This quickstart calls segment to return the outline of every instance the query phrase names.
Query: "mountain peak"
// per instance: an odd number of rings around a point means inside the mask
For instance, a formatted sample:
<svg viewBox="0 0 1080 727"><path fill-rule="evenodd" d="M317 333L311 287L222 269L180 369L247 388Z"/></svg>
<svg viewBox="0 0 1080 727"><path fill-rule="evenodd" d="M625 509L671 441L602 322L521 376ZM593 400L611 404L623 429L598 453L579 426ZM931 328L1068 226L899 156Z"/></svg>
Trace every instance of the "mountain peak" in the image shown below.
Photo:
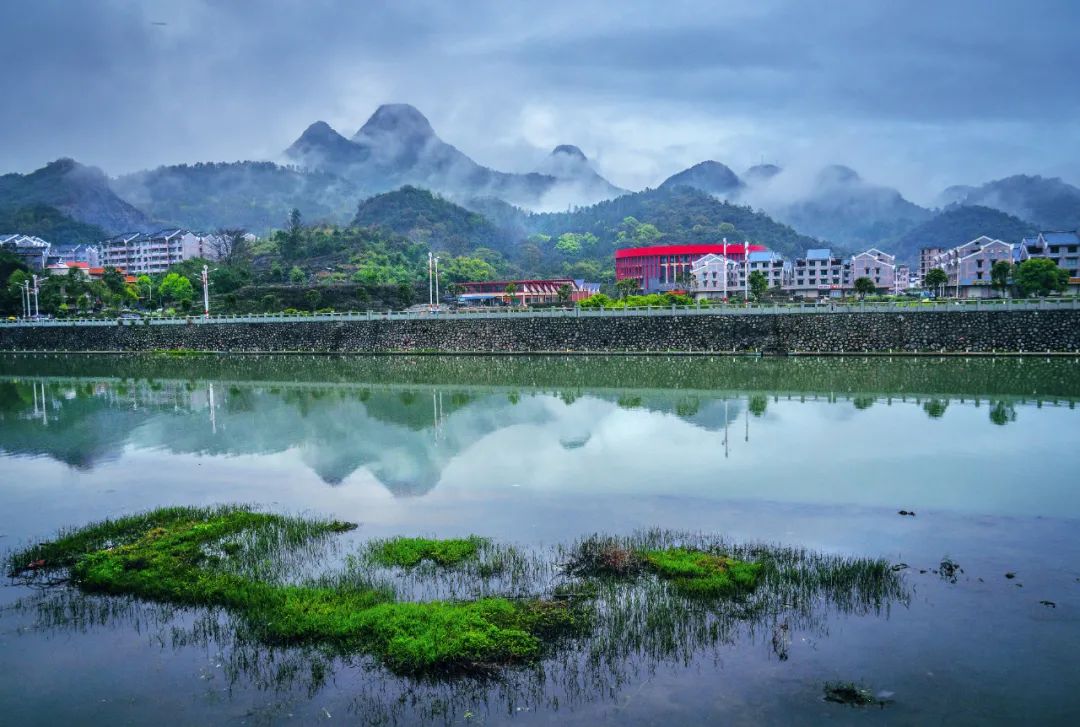
<svg viewBox="0 0 1080 727"><path fill-rule="evenodd" d="M725 164L710 159L699 163L668 178L662 183L661 187L687 186L712 194L726 194L739 189L743 184L737 175Z"/></svg>
<svg viewBox="0 0 1080 727"><path fill-rule="evenodd" d="M766 181L781 173L782 168L774 164L763 163L748 168L744 174L744 178L753 181Z"/></svg>
<svg viewBox="0 0 1080 727"><path fill-rule="evenodd" d="M327 122L319 120L309 125L301 135L300 139L305 139L312 140L334 138L340 136Z"/></svg>
<svg viewBox="0 0 1080 727"><path fill-rule="evenodd" d="M385 104L380 106L357 133L354 139L362 137L394 136L406 138L423 138L434 137L435 133L428 120L418 109L408 104Z"/></svg>
<svg viewBox="0 0 1080 727"><path fill-rule="evenodd" d="M845 184L856 183L862 181L860 175L852 168L844 165L836 164L825 166L819 173L818 177L819 183L832 184Z"/></svg>
<svg viewBox="0 0 1080 727"><path fill-rule="evenodd" d="M574 145L564 144L560 144L553 149L551 156L565 155L576 159L582 162L588 162L587 158L580 148Z"/></svg>

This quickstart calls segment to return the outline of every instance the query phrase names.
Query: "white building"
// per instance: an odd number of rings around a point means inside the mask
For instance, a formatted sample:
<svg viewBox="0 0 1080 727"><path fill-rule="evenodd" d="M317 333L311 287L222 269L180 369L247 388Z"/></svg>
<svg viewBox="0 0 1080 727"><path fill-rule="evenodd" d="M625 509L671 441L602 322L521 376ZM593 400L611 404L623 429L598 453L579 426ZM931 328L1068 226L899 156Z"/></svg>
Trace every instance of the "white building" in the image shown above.
<svg viewBox="0 0 1080 727"><path fill-rule="evenodd" d="M742 291L741 277L743 265L720 254L710 253L695 260L692 264L690 272L691 278L691 291L696 299L723 299Z"/></svg>
<svg viewBox="0 0 1080 727"><path fill-rule="evenodd" d="M851 272L850 277L853 286L855 280L864 277L870 279L881 293L893 292L895 287L896 269L895 256L883 252L875 248L857 254L853 256L850 265Z"/></svg>
<svg viewBox="0 0 1080 727"><path fill-rule="evenodd" d="M31 269L40 271L46 267L51 248L51 244L40 238L16 233L0 234L0 249L15 255L21 259Z"/></svg>
<svg viewBox="0 0 1080 727"><path fill-rule="evenodd" d="M747 262L740 274L740 284L744 286L746 282L742 277L759 271L765 276L769 288L782 288L790 282L792 277L792 265L778 253L770 251L761 251L759 252L750 252L747 257Z"/></svg>
<svg viewBox="0 0 1080 727"><path fill-rule="evenodd" d="M130 233L116 236L102 242L100 246L102 265L121 268L132 274L161 273L174 264L198 257L212 259L216 257L211 235L197 235L185 229L170 229L152 233Z"/></svg>
<svg viewBox="0 0 1080 727"><path fill-rule="evenodd" d="M809 298L842 296L844 291L851 288L851 262L832 255L830 248L808 250L806 256L793 260L791 278L784 288L794 295Z"/></svg>
<svg viewBox="0 0 1080 727"><path fill-rule="evenodd" d="M985 236L982 236L959 246L944 250L937 254L931 262L930 268L941 268L948 277L945 293L952 296L968 298L987 298L996 294L991 287L991 269L995 263L1001 261L1012 262L1013 256L1012 244Z"/></svg>

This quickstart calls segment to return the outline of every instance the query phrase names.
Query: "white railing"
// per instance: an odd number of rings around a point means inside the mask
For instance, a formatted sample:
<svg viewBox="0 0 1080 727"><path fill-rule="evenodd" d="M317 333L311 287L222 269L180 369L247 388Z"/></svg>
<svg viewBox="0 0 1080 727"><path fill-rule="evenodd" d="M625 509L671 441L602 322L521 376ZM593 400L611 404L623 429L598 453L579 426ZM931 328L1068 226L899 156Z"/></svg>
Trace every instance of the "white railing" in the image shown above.
<svg viewBox="0 0 1080 727"><path fill-rule="evenodd" d="M731 316L804 314L811 315L857 313L906 313L916 314L950 312L1061 310L1080 310L1080 298L1008 299L985 299L937 301L835 303L735 304L629 308L551 308L494 310L476 309L449 311L378 311L318 313L309 314L283 313L171 316L149 316L138 318L120 318L82 317L55 319L0 321L0 326L27 327L72 326L163 325L306 322L497 319L723 315Z"/></svg>

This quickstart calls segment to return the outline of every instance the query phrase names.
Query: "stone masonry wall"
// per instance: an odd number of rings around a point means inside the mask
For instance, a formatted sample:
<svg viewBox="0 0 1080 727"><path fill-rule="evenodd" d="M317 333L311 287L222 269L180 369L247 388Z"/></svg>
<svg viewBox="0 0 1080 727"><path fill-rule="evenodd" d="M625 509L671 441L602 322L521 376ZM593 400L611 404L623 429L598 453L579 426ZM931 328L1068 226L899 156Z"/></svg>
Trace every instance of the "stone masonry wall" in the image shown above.
<svg viewBox="0 0 1080 727"><path fill-rule="evenodd" d="M950 351L956 352L1027 351L1080 351L1080 311L1055 310L1051 311L1020 311L711 315L554 318L447 319L156 325L0 327L0 350L73 351L143 351L178 348L215 351L444 352L486 352L751 351L770 353L819 352Z"/></svg>

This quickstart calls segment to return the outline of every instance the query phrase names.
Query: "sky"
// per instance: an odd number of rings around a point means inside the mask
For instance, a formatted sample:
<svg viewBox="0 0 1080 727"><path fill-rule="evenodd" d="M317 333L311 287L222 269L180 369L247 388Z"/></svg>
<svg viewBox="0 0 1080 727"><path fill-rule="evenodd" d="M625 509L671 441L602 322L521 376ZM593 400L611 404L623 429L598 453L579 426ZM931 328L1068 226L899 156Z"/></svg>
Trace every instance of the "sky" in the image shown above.
<svg viewBox="0 0 1080 727"><path fill-rule="evenodd" d="M1059 176L1080 185L1080 2L1069 0L806 1L799 0L620 2L459 0L438 2L326 0L4 0L0 5L0 87L6 111L0 115L0 172L27 172L63 155L117 174L163 164L276 158L309 124L320 119L350 137L381 103L410 102L428 117L439 136L485 165L512 172L534 169L556 143L577 144L611 182L631 190L656 185L671 174L707 158L725 162L737 172L762 161L808 170L827 163L847 163L871 181L896 187L916 202L931 203L942 188L1020 173Z"/></svg>

